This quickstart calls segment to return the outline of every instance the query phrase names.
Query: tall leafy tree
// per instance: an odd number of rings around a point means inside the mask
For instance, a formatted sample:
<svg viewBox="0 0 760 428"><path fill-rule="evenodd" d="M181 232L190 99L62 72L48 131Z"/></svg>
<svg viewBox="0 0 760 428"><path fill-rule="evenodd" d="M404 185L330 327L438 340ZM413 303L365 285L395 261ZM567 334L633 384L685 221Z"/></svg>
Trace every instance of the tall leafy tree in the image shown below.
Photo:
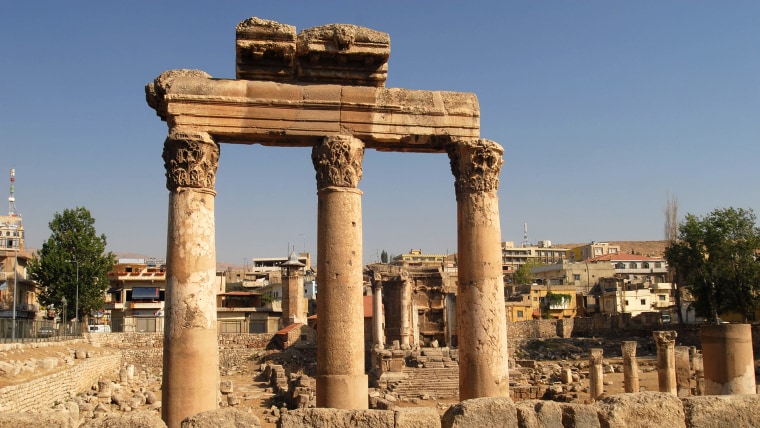
<svg viewBox="0 0 760 428"><path fill-rule="evenodd" d="M387 254L386 250L382 250L380 257L382 263L387 264L388 262L388 252Z"/></svg>
<svg viewBox="0 0 760 428"><path fill-rule="evenodd" d="M37 299L43 305L60 305L64 296L67 301L65 319L71 319L77 316L81 321L91 311L103 308L105 292L108 286L107 273L112 270L115 260L114 253L105 252L107 240L104 234L98 235L94 226L95 220L86 208L78 207L74 209L66 209L61 213L56 213L49 226L52 233L41 249L29 262L28 273L43 288ZM79 314L74 314L78 298Z"/></svg>
<svg viewBox="0 0 760 428"><path fill-rule="evenodd" d="M531 284L533 281L533 275L530 268L532 268L544 265L544 263L538 259L529 259L523 264L515 271L513 279L513 283L518 285L523 284Z"/></svg>
<svg viewBox="0 0 760 428"><path fill-rule="evenodd" d="M694 308L697 315L717 320L720 314L732 311L742 314L745 321L749 320L760 302L760 263L757 252L760 247L760 229L756 224L756 216L752 210L730 208L717 209L702 218L689 213L679 226L678 240L670 243L666 249L665 256L669 264L675 268L677 277L682 278L690 288L695 299Z"/></svg>

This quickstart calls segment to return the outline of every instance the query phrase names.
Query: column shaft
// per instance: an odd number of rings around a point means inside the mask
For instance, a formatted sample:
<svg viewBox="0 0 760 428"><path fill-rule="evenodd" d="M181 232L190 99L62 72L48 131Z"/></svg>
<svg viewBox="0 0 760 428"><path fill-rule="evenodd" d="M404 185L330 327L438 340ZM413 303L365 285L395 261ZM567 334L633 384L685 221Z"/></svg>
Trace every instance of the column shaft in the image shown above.
<svg viewBox="0 0 760 428"><path fill-rule="evenodd" d="M690 397L691 393L691 368L689 350L689 346L676 346L674 351L677 393L678 398Z"/></svg>
<svg viewBox="0 0 760 428"><path fill-rule="evenodd" d="M706 395L756 394L756 386L751 327L749 324L722 324L720 325L705 325L701 327L700 332L703 354L704 376L704 387Z"/></svg>
<svg viewBox="0 0 760 428"><path fill-rule="evenodd" d="M165 161L169 202L167 249L167 262L162 397L162 417L169 428L178 427L183 419L191 415L216 408L219 384L216 309L216 297L214 287L216 268L214 203L214 183L220 148L208 135L182 132L173 130L165 142L163 157Z"/></svg>
<svg viewBox="0 0 760 428"><path fill-rule="evenodd" d="M458 330L460 400L482 397L505 396L509 394L506 323L501 256L501 237L497 190L503 150L498 144L487 140L455 141L447 147L455 183L457 203L458 238L458 288L456 317Z"/></svg>
<svg viewBox="0 0 760 428"><path fill-rule="evenodd" d="M316 392L317 406L350 409L368 408L368 380L364 372L363 286L362 263L362 227L361 192L356 188L362 173L363 142L351 137L338 136L325 138L323 142L313 148L312 158L317 174L318 200L318 257L317 332L318 338Z"/></svg>
<svg viewBox="0 0 760 428"><path fill-rule="evenodd" d="M382 291L382 285L376 284L374 288L373 299L373 345L382 350L384 346L383 323Z"/></svg>
<svg viewBox="0 0 760 428"><path fill-rule="evenodd" d="M629 393L636 393L640 391L638 373L638 367L636 355L637 341L625 341L621 343L623 362L624 386L624 392Z"/></svg>
<svg viewBox="0 0 760 428"><path fill-rule="evenodd" d="M596 399L603 394L603 349L599 348L590 348L589 362L590 398Z"/></svg>
<svg viewBox="0 0 760 428"><path fill-rule="evenodd" d="M677 395L677 388L675 368L675 340L677 335L677 331L655 331L653 333L657 348L657 359L658 379L659 391Z"/></svg>

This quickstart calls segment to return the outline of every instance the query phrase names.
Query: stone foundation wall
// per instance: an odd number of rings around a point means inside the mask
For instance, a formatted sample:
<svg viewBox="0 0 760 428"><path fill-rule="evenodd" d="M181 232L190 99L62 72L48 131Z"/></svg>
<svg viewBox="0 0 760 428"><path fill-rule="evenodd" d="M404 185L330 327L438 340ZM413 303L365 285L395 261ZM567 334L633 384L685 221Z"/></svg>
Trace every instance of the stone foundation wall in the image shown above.
<svg viewBox="0 0 760 428"><path fill-rule="evenodd" d="M128 333L100 333L86 334L84 339L94 345L122 350L122 365L133 364L138 367L159 368L163 366L163 333ZM274 334L218 334L218 341L220 356L220 370L224 370L241 365L259 350L265 349Z"/></svg>
<svg viewBox="0 0 760 428"><path fill-rule="evenodd" d="M17 412L40 411L49 409L57 402L61 402L92 387L102 377L113 377L118 375L122 358L120 354L101 356L78 361L71 367L57 373L38 378L22 384L10 386L0 389L0 412Z"/></svg>

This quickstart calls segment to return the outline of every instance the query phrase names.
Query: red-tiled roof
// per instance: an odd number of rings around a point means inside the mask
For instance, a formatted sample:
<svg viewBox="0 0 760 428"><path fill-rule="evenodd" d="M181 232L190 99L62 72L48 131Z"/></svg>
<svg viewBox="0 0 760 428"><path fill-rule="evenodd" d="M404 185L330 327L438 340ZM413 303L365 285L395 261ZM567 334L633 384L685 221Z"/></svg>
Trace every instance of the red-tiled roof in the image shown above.
<svg viewBox="0 0 760 428"><path fill-rule="evenodd" d="M291 330L296 328L300 326L302 326L303 325L299 323L295 323L289 325L280 330L275 334L280 335L285 335Z"/></svg>

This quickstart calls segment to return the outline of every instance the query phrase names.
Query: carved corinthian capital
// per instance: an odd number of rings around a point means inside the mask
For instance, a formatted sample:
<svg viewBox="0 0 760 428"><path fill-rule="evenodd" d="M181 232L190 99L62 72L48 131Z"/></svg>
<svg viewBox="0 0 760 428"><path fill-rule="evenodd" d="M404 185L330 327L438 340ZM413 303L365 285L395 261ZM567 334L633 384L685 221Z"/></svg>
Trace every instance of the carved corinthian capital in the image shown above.
<svg viewBox="0 0 760 428"><path fill-rule="evenodd" d="M326 138L320 143L314 146L312 150L312 161L316 172L317 188L320 189L331 186L356 188L362 176L362 163L364 151L364 145L362 141L350 136L332 136Z"/></svg>
<svg viewBox="0 0 760 428"><path fill-rule="evenodd" d="M500 170L503 163L503 148L493 141L482 139L475 140L461 140L455 141L446 147L450 160L451 169L455 179L455 191L458 199L460 195L479 192L496 192L498 188Z"/></svg>
<svg viewBox="0 0 760 428"><path fill-rule="evenodd" d="M592 348L590 349L589 350L589 363L593 365L597 365L602 364L603 360L603 349L601 348Z"/></svg>
<svg viewBox="0 0 760 428"><path fill-rule="evenodd" d="M193 188L206 193L215 194L215 178L218 165L219 153L219 146L208 134L190 131L172 130L164 143L163 157L167 181L167 189L174 192L179 188L186 187Z"/></svg>

